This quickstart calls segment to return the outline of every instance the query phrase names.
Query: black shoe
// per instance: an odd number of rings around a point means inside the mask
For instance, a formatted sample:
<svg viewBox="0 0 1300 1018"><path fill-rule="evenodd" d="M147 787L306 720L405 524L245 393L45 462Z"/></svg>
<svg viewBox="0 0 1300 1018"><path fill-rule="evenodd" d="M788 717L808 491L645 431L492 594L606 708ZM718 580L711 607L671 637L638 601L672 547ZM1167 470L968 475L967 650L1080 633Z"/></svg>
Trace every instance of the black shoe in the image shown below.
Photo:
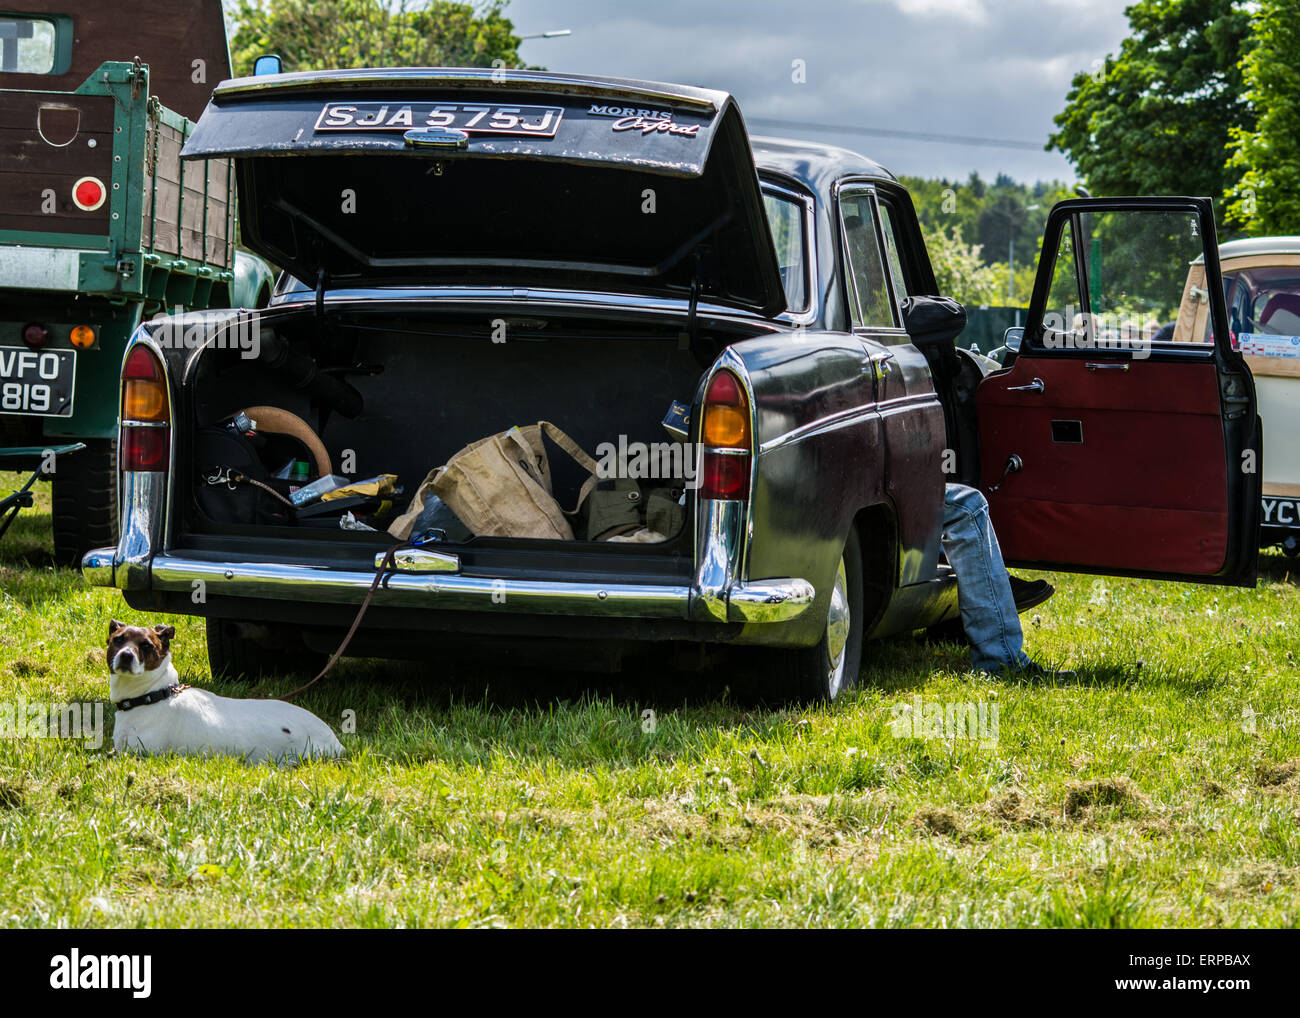
<svg viewBox="0 0 1300 1018"><path fill-rule="evenodd" d="M1047 669L1031 660L1025 667L1016 671L1007 670L1006 674L1016 675L1020 677L1061 682L1074 682L1077 678L1077 672L1071 670Z"/></svg>
<svg viewBox="0 0 1300 1018"><path fill-rule="evenodd" d="M1054 594L1055 588L1045 580L1026 581L1008 573L1009 580L1014 601L1019 614L1048 600Z"/></svg>

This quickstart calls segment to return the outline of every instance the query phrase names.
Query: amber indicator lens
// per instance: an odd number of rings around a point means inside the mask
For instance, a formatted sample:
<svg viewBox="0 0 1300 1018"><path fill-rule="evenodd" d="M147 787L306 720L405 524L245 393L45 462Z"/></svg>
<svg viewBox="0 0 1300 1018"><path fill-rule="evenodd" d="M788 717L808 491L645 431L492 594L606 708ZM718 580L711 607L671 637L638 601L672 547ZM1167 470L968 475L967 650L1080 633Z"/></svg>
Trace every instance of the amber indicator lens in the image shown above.
<svg viewBox="0 0 1300 1018"><path fill-rule="evenodd" d="M702 440L705 447L720 448L750 449L751 440L749 407L744 391L735 375L728 371L720 371L712 379L706 394L702 434Z"/></svg>

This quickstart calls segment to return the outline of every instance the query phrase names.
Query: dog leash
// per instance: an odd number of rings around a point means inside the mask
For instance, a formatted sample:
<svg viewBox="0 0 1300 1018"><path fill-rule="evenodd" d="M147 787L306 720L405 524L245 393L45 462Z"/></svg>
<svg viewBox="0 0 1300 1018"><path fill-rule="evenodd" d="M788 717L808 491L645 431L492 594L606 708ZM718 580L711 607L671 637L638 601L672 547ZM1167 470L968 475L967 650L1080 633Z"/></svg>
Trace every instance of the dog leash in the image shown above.
<svg viewBox="0 0 1300 1018"><path fill-rule="evenodd" d="M409 542L403 542L388 548L376 572L369 589L346 635L336 651L317 675L309 681L286 695L275 699L289 700L306 690L330 672L346 650L356 633L382 580L386 583L386 577L396 570L395 554L402 549L414 546Z"/></svg>

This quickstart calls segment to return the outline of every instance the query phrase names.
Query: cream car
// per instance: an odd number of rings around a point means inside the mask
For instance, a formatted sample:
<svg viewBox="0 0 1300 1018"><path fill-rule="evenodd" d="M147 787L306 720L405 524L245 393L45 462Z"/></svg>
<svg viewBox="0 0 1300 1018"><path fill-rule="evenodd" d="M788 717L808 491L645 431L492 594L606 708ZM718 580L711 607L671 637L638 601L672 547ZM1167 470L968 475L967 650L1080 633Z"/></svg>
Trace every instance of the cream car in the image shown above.
<svg viewBox="0 0 1300 1018"><path fill-rule="evenodd" d="M1234 345L1243 353L1255 379L1259 414L1263 422L1261 547L1280 543L1289 556L1300 553L1300 442L1295 441L1300 429L1300 235L1244 239L1225 243L1218 248ZM1203 335L1209 306L1205 299L1204 264L1193 264L1184 293L1184 311L1193 303L1198 313L1187 338ZM1180 321L1192 321L1180 313Z"/></svg>

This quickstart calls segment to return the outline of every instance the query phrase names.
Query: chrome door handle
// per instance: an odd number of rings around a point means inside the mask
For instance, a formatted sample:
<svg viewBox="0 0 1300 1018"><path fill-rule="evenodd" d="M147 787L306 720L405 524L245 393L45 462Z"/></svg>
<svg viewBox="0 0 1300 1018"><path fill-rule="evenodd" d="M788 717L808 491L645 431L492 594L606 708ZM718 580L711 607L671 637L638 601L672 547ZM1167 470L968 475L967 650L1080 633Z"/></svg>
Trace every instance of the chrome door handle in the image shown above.
<svg viewBox="0 0 1300 1018"><path fill-rule="evenodd" d="M1130 370L1130 364L1126 362L1085 362L1085 369L1091 372L1099 370L1117 370L1127 372Z"/></svg>
<svg viewBox="0 0 1300 1018"><path fill-rule="evenodd" d="M894 368L891 362L895 356L893 352L886 352L882 354L870 356L867 363L864 367L864 373L868 372L881 379L893 372Z"/></svg>
<svg viewBox="0 0 1300 1018"><path fill-rule="evenodd" d="M1041 393L1045 391L1045 384L1041 378L1034 378L1030 384L1019 386L1008 387L1006 391L1026 391L1030 392Z"/></svg>

